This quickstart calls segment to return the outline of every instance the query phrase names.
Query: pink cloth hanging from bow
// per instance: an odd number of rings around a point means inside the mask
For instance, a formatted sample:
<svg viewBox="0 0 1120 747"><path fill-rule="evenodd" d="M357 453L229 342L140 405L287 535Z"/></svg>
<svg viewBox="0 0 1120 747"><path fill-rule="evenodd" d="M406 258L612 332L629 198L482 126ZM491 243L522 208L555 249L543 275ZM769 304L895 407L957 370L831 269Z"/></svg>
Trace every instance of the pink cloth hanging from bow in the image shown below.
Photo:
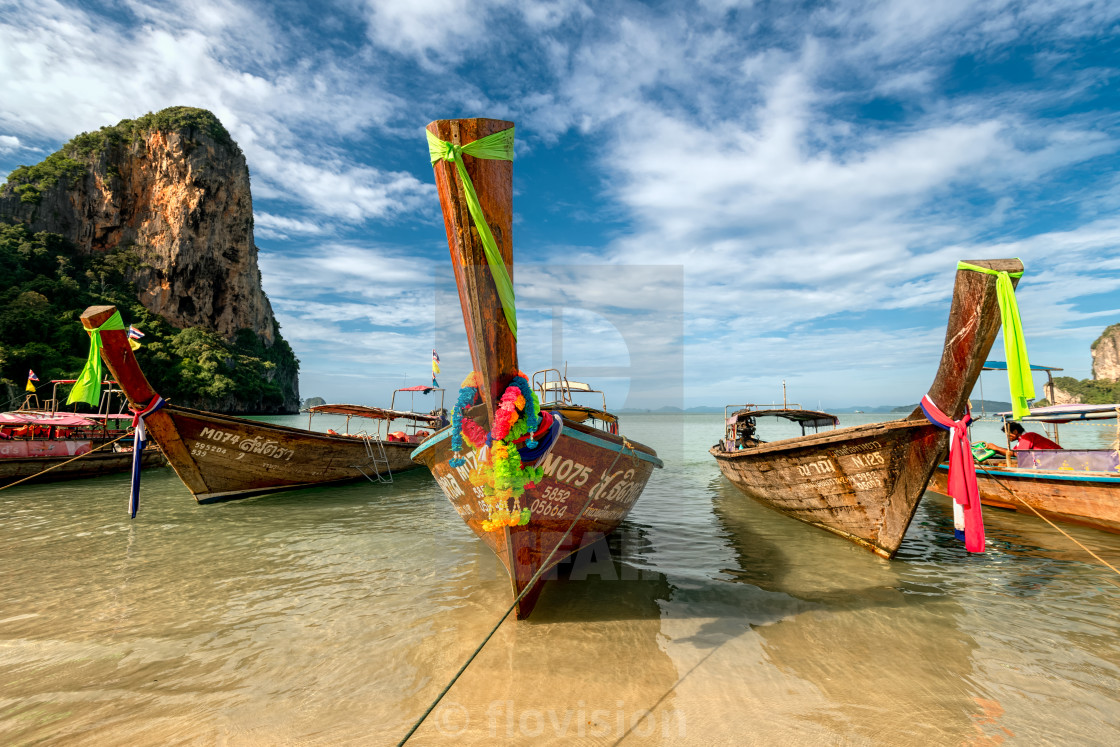
<svg viewBox="0 0 1120 747"><path fill-rule="evenodd" d="M967 427L973 421L969 412L959 421L954 421L939 410L927 394L922 399L920 405L928 420L935 425L950 431L948 490L950 497L963 508L965 519L965 549L973 553L984 553L985 541L981 504L975 471L975 464Z"/></svg>

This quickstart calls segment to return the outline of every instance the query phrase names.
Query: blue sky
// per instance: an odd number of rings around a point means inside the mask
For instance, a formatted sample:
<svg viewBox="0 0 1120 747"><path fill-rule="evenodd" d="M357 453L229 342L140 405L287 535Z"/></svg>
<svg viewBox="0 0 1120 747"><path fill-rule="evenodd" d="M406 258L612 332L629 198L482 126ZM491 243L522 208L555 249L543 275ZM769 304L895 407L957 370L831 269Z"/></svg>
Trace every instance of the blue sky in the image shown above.
<svg viewBox="0 0 1120 747"><path fill-rule="evenodd" d="M514 240L523 368L543 368L562 358L609 389L613 406L712 405L777 398L785 378L794 399L831 406L914 403L928 387L939 357L956 259L1020 256L1028 267L1019 296L1032 359L1089 377L1089 345L1106 325L1120 321L1120 2L1040 2L634 2L411 0L407 2L83 2L0 0L0 173L37 161L77 133L177 104L215 111L244 150L250 167L263 282L284 332L302 361L301 393L336 400L380 403L394 386L424 381L433 343L444 361L443 384L454 388L470 366L449 281L447 246L422 130L432 119L479 115L514 120L518 129ZM1004 399L1007 384L989 373L984 393Z"/></svg>

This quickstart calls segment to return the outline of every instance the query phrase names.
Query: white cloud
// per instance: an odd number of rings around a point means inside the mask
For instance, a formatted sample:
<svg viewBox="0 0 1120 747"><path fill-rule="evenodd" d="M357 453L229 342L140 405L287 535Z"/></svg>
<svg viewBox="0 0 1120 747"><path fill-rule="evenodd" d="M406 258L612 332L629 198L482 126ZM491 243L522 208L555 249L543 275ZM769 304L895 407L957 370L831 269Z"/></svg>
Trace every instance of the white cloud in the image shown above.
<svg viewBox="0 0 1120 747"><path fill-rule="evenodd" d="M144 23L124 28L104 18L51 1L25 5L7 16L0 28L0 98L8 104L0 114L0 126L24 137L62 139L171 105L199 106L214 111L246 153L258 194L307 204L326 215L352 222L391 216L414 209L419 196L427 196L431 189L408 174L361 166L324 144L382 124L392 116L398 97L381 90L369 74L325 56L283 64L290 39L282 36L257 11L238 4L185 4L182 14L154 13L139 3L132 7Z"/></svg>

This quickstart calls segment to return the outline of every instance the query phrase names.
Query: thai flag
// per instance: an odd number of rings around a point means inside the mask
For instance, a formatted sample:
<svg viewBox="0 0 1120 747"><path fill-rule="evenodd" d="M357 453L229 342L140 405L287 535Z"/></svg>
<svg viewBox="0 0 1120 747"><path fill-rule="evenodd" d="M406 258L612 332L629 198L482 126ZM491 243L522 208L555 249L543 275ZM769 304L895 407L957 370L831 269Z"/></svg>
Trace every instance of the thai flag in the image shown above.
<svg viewBox="0 0 1120 747"><path fill-rule="evenodd" d="M33 370L29 369L29 372L28 377L29 381L39 381L39 379Z"/></svg>
<svg viewBox="0 0 1120 747"><path fill-rule="evenodd" d="M138 340L145 336L140 330L130 325L128 329L128 338L131 340Z"/></svg>

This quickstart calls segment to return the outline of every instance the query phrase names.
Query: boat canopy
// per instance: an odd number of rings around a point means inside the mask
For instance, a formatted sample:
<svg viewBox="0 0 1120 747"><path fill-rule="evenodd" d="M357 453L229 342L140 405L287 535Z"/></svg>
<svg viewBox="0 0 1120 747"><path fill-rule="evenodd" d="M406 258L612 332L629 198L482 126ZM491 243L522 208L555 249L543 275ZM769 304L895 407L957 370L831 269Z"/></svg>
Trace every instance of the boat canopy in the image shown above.
<svg viewBox="0 0 1120 747"><path fill-rule="evenodd" d="M736 412L728 418L727 424L731 425L744 419L772 416L786 419L798 423L804 427L809 426L818 428L838 425L839 421L838 417L828 413L801 409L785 408L755 409L747 408Z"/></svg>
<svg viewBox="0 0 1120 747"><path fill-rule="evenodd" d="M97 424L89 417L73 414L61 413L63 414L5 412L0 414L0 426L13 426L32 425L48 427L54 426L67 427L91 427ZM125 417L132 418L130 414Z"/></svg>
<svg viewBox="0 0 1120 747"><path fill-rule="evenodd" d="M426 394L438 388L433 386L425 385L416 385L418 386L407 387L396 390L396 391L409 392L422 392Z"/></svg>
<svg viewBox="0 0 1120 747"><path fill-rule="evenodd" d="M566 389L570 391L587 392L597 391L585 383L566 380L564 381L546 381L541 384L541 388L545 391L561 391Z"/></svg>
<svg viewBox="0 0 1120 747"><path fill-rule="evenodd" d="M327 404L310 407L308 412L315 413L323 413L344 415L348 417L363 417L378 420L408 420L425 423L434 426L438 426L442 423L440 415L414 412L347 404Z"/></svg>
<svg viewBox="0 0 1120 747"><path fill-rule="evenodd" d="M982 370L1007 370L1007 363L1004 361L985 361ZM1031 364L1029 368L1033 371L1060 371L1065 370L1061 368L1041 365Z"/></svg>
<svg viewBox="0 0 1120 747"><path fill-rule="evenodd" d="M619 422L617 416L605 410L586 406L556 402L541 404L541 409L556 413L568 420L575 422L583 422L589 419L593 419L612 424Z"/></svg>
<svg viewBox="0 0 1120 747"><path fill-rule="evenodd" d="M1030 415L1019 419L1020 422L1038 422L1060 424L1078 421L1105 420L1120 417L1120 404L1064 404L1042 407L1031 407ZM1012 412L1003 412L998 415L1007 421L1012 419Z"/></svg>

